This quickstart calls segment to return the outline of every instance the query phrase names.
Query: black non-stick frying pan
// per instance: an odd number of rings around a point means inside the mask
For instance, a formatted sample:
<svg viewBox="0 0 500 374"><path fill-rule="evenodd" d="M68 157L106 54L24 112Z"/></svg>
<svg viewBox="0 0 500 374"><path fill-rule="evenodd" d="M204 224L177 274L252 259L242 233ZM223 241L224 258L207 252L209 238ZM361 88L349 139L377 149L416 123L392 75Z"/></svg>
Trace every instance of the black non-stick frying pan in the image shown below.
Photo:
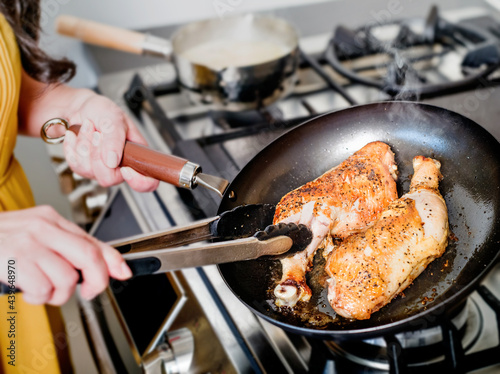
<svg viewBox="0 0 500 374"><path fill-rule="evenodd" d="M329 306L326 297L326 290L317 282L312 285L314 295L310 302L310 308L304 311L305 319L284 315L276 310L270 293L280 272L279 263L263 260L241 262L219 265L220 272L229 287L239 299L258 315L270 322L292 332L324 339L350 338L363 339L403 330L428 327L438 321L463 300L494 263L500 249L500 143L478 124L458 114L438 107L413 102L386 102L352 107L324 115L309 121L287 133L269 145L245 166L230 185L219 207L219 213L240 205L252 203L277 203L285 193L317 177L327 170L341 162L369 142L377 140L387 143L395 153L399 171L398 191L400 196L408 190L414 156L422 155L440 160L444 179L439 186L448 206L450 227L454 235L444 255L435 261L399 296L367 320L353 321L337 316ZM321 268L313 278L321 283ZM231 192L235 193L235 198L229 198Z"/></svg>

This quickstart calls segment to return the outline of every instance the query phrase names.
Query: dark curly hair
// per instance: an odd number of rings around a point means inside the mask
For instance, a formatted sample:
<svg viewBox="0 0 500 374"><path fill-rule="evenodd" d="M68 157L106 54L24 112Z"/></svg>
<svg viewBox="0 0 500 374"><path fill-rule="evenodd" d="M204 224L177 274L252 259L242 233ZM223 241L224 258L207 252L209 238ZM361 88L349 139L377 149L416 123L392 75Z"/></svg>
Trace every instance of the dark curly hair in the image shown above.
<svg viewBox="0 0 500 374"><path fill-rule="evenodd" d="M69 81L75 74L76 68L74 63L65 58L61 59L54 59L49 56L40 48L38 44L40 32L40 17L41 13L40 0L0 0L0 12L3 14L13 30L19 47L23 69L33 78L41 82L48 83L61 83Z"/></svg>

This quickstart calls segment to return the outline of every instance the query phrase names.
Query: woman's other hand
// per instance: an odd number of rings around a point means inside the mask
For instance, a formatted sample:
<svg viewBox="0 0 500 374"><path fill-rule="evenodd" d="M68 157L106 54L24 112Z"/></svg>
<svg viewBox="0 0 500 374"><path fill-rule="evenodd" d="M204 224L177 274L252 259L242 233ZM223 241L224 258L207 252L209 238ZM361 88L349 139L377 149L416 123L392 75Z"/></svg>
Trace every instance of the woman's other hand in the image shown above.
<svg viewBox="0 0 500 374"><path fill-rule="evenodd" d="M76 287L79 277L76 269L80 269L83 279L80 290L82 297L92 299L106 288L110 277L120 280L128 279L132 274L119 252L113 248L89 235L77 226L60 216L52 207L40 206L34 208L0 213L0 263L3 267L0 271L0 282L8 284L7 265L9 259L15 260L16 273L15 286L23 291L24 300L33 304L41 304L62 305L70 298Z"/></svg>

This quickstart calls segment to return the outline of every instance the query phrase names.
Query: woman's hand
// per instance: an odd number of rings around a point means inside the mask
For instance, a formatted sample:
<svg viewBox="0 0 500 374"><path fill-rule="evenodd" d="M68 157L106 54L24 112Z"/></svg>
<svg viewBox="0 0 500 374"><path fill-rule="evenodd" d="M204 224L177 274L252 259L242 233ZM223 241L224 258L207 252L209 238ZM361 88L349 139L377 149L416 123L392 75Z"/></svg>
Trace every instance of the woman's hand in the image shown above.
<svg viewBox="0 0 500 374"><path fill-rule="evenodd" d="M82 124L78 136L70 131L65 132L64 149L68 163L73 171L82 176L97 180L101 185L106 187L127 181L133 189L141 192L155 190L158 185L158 181L142 175L127 167L118 168L122 156L124 145L126 140L142 144L146 144L144 139L131 121L116 104L107 98L88 90L77 90L74 95L74 103L71 116L67 116L70 124Z"/></svg>
<svg viewBox="0 0 500 374"><path fill-rule="evenodd" d="M15 259L16 277L15 286L23 291L24 300L33 304L43 304L62 305L70 298L76 287L79 275L76 269L81 271L83 278L80 291L83 298L91 299L103 291L107 287L110 277L120 280L128 279L132 274L119 252L113 248L97 240L86 233L76 225L66 220L50 207L46 206L41 206L36 208L0 213L0 263L2 267L0 274L0 281L7 284L8 278L6 270L8 259Z"/></svg>
<svg viewBox="0 0 500 374"><path fill-rule="evenodd" d="M111 100L88 89L78 89L63 85L46 85L33 79L23 72L18 114L20 133L33 136L39 136L41 127L47 120L58 117L68 120L71 125L82 125L78 136L67 130L64 142L64 148L67 161L73 171L84 177L95 179L105 187L118 184L125 180L133 189L142 192L155 190L160 182L144 176L127 167L119 168L124 146L126 140L146 145L145 140L125 113Z"/></svg>

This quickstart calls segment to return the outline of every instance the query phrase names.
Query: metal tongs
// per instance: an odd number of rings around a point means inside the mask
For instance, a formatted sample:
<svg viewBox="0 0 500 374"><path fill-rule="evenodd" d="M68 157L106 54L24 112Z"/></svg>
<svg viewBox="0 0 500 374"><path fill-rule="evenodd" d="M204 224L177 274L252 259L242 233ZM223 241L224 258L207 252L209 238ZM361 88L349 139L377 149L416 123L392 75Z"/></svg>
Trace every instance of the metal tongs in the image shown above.
<svg viewBox="0 0 500 374"><path fill-rule="evenodd" d="M189 225L150 234L143 234L107 243L121 252L134 275L142 275L166 272L183 268L225 263L259 258L263 256L273 256L288 255L304 249L312 241L312 233L305 225L287 224L268 225L264 230L260 229L271 221L276 207L268 204L253 204L238 207L212 218L195 222ZM196 243L214 238L218 242L186 246Z"/></svg>

